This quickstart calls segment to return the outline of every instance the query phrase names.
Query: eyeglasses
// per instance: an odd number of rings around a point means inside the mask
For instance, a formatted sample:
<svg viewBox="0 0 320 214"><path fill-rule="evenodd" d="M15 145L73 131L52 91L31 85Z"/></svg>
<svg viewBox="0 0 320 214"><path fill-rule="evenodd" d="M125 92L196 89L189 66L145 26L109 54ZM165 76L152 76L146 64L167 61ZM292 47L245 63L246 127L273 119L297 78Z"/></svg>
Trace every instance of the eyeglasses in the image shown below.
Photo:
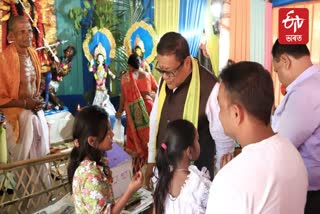
<svg viewBox="0 0 320 214"><path fill-rule="evenodd" d="M179 65L177 68L172 71L167 71L163 70L158 67L158 61L157 63L155 67L155 68L161 75L165 74L170 77L174 77L176 74L176 73L184 63L184 59Z"/></svg>

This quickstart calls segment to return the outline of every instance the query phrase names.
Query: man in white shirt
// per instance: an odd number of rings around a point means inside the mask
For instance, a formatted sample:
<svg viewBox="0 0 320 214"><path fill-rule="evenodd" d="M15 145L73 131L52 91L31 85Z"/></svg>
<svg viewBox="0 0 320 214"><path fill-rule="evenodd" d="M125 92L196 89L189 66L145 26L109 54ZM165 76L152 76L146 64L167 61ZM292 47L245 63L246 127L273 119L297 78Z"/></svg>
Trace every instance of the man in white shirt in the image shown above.
<svg viewBox="0 0 320 214"><path fill-rule="evenodd" d="M250 214L259 213L282 214L282 213L299 214L303 213L305 204L308 184L307 172L300 154L288 139L273 132L270 123L271 112L274 101L273 83L269 73L260 64L253 62L240 62L225 68L220 75L221 83L218 96L218 100L220 108L220 117L225 133L240 143L243 149L241 153L223 167L218 173L213 181L210 191L206 213L215 213L232 214L237 213Z"/></svg>

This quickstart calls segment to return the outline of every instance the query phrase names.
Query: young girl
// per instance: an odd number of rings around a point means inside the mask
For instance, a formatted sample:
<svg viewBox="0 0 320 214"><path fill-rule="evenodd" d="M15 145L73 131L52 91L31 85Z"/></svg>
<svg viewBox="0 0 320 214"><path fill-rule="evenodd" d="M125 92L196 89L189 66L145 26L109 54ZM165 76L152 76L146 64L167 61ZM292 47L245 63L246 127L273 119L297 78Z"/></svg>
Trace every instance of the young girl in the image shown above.
<svg viewBox="0 0 320 214"><path fill-rule="evenodd" d="M76 213L111 213L119 213L133 193L137 191L143 184L143 177L141 172L137 173L132 180L123 196L115 203L113 195L111 170L108 166L108 161L104 157L104 151L112 149L112 141L113 133L110 127L109 117L106 111L102 108L98 106L90 106L84 108L76 115L73 129L74 147L71 153L70 161L68 167L68 177L69 181L72 185L72 189Z"/></svg>
<svg viewBox="0 0 320 214"><path fill-rule="evenodd" d="M157 169L153 180L156 186L154 194L154 210L156 214L171 213L181 213L186 214L205 213L209 191L211 183L209 176L205 173L206 169L205 168L199 171L196 166L190 164L190 162L198 159L200 153L200 149L198 133L193 124L185 120L179 119L168 124L164 141L160 143L157 152L156 165Z"/></svg>

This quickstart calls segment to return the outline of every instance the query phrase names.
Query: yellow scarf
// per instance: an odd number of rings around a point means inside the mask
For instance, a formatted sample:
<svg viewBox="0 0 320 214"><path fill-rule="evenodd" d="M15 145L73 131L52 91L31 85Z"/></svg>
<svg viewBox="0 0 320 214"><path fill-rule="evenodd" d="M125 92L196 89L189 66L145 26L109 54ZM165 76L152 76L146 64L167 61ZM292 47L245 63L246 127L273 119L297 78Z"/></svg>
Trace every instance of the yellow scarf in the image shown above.
<svg viewBox="0 0 320 214"><path fill-rule="evenodd" d="M197 60L191 57L192 63L192 75L191 80L188 91L184 107L183 118L184 119L189 121L193 123L196 128L198 127L199 104L200 100L200 79L199 68ZM157 129L155 130L158 130L162 108L166 97L166 91L165 89L166 85L165 81L164 81L159 92L158 100L157 123ZM157 134L154 136L157 137Z"/></svg>

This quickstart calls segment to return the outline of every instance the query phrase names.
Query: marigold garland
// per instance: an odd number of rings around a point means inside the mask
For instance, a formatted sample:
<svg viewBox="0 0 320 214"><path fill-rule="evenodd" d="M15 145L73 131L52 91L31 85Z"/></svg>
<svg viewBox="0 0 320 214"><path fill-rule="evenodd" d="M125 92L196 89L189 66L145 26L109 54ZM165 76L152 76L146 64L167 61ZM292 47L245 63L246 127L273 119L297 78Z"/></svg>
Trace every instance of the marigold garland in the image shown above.
<svg viewBox="0 0 320 214"><path fill-rule="evenodd" d="M39 3L39 0L34 0L34 5L35 7L34 14L35 12L34 23L35 21L34 25L36 25L39 30L38 36L37 47L41 47L44 46L43 37L44 39L44 29L42 21L42 18L41 7Z"/></svg>
<svg viewBox="0 0 320 214"><path fill-rule="evenodd" d="M10 3L11 11L13 12L11 12L14 16L18 16L19 15L15 4L14 1L11 1Z"/></svg>

